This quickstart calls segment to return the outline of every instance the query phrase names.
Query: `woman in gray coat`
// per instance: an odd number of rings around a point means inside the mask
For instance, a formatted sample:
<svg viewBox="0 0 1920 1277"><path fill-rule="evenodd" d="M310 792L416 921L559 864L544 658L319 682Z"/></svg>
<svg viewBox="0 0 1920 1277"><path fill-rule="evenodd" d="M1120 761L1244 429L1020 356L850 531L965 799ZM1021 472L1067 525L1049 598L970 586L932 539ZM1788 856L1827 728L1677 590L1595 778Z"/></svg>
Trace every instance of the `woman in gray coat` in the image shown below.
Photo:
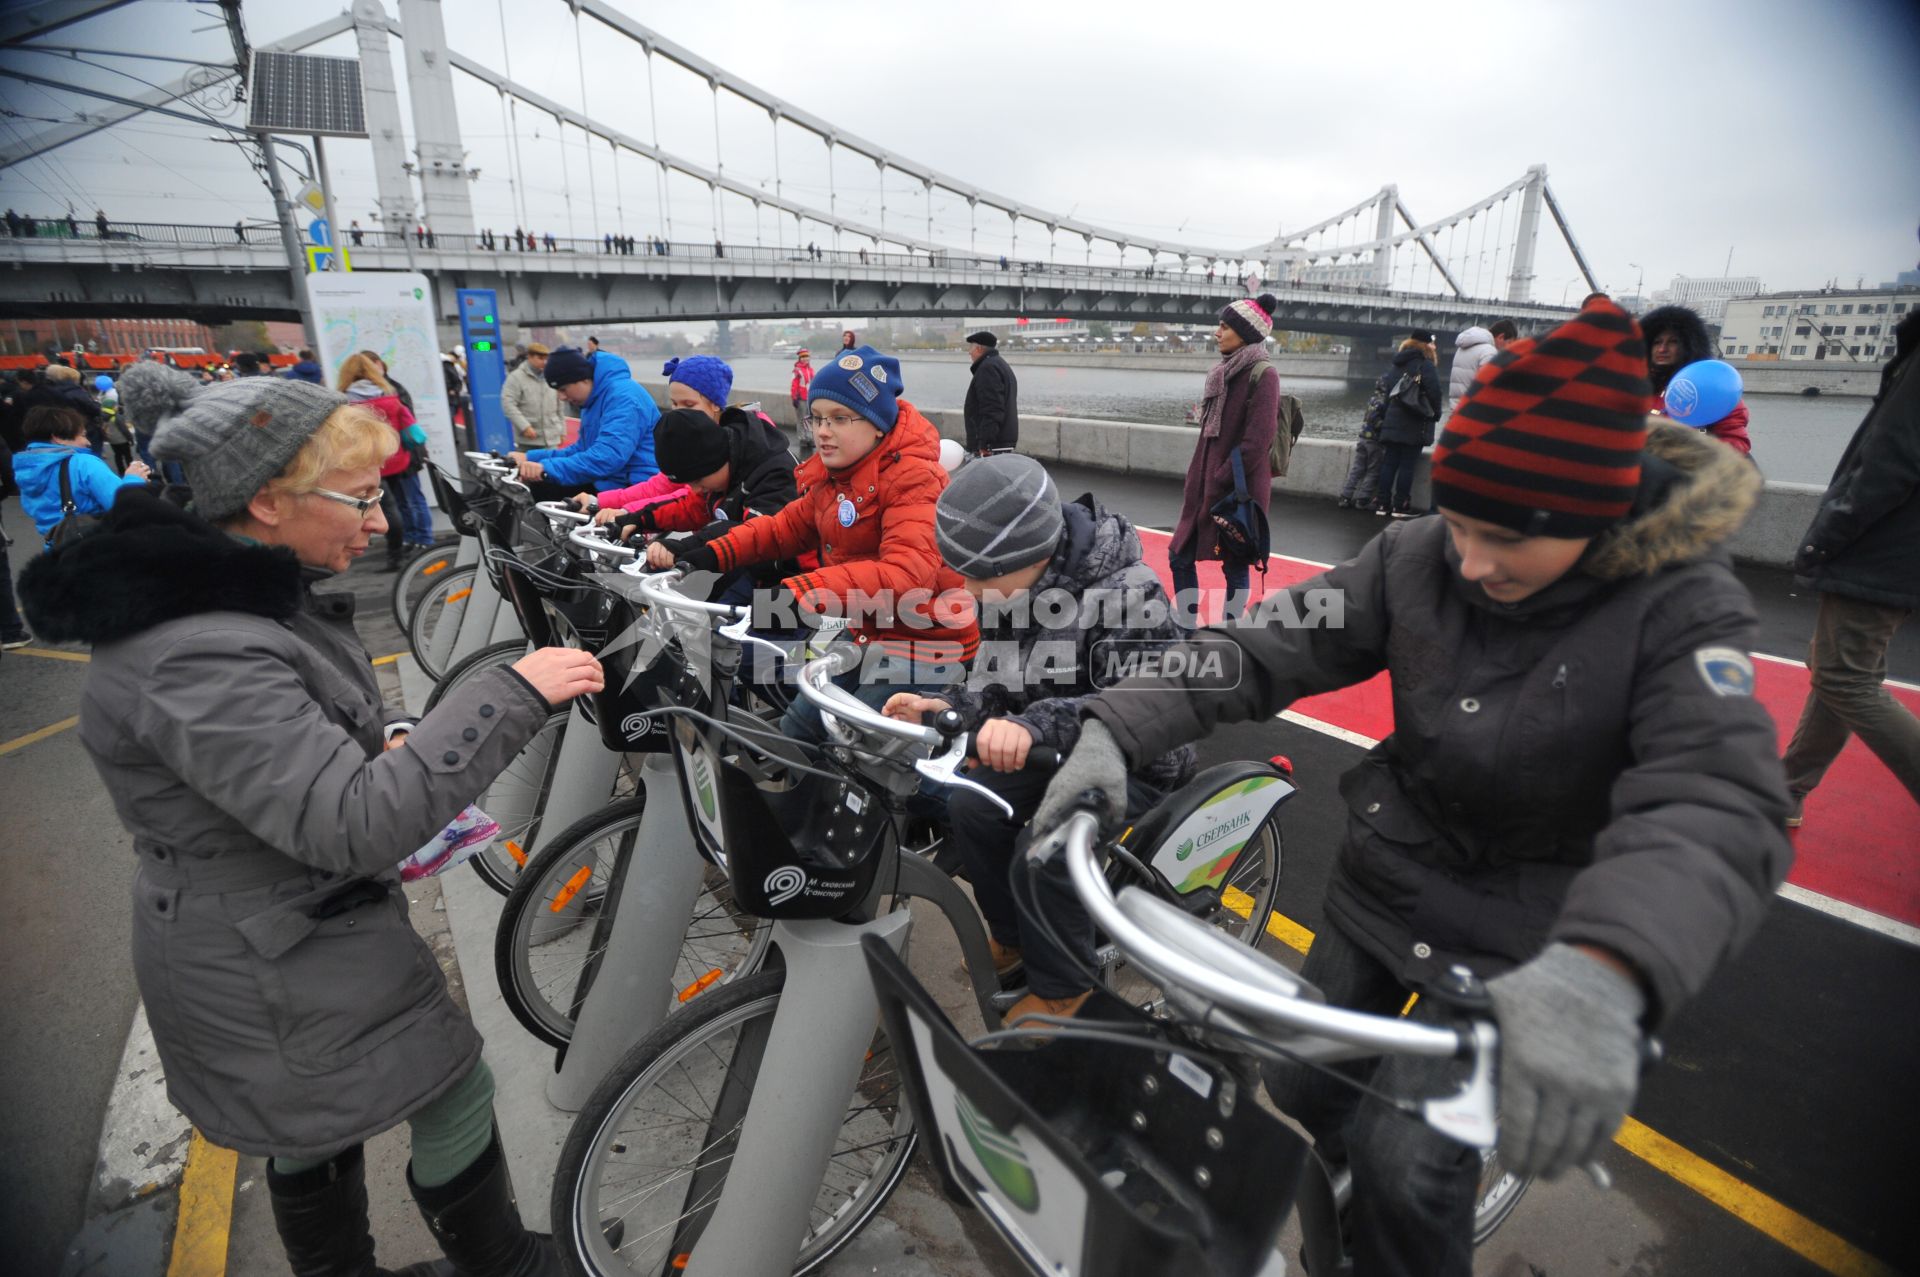
<svg viewBox="0 0 1920 1277"><path fill-rule="evenodd" d="M328 389L304 382L257 377L208 388L160 427L154 454L183 463L195 497L188 511L144 492L126 494L97 531L33 563L20 586L42 636L93 643L79 732L135 842L134 968L174 1103L216 1144L272 1158L267 1175L276 1222L295 1274L373 1274L361 1142L405 1120L413 1126L409 1187L451 1261L408 1271L506 1275L559 1271L550 1243L521 1228L492 1120L492 1083L472 1021L450 999L436 958L411 927L395 865L445 827L532 738L554 707L601 686L600 666L586 653L546 648L473 681L405 732L384 723L373 671L352 627L353 597L311 588L349 565L381 531L379 464L395 447L392 427Z"/></svg>

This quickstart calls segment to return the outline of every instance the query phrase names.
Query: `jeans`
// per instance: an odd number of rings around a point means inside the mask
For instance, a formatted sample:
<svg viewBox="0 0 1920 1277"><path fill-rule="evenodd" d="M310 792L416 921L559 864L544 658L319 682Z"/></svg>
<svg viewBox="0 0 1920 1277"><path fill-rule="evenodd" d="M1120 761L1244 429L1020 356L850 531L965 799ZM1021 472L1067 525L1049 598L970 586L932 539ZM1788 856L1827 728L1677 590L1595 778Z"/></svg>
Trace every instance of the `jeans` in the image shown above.
<svg viewBox="0 0 1920 1277"><path fill-rule="evenodd" d="M433 532L431 515L418 475L403 475L387 477L383 482L392 494L400 515L406 545L425 547L433 545Z"/></svg>
<svg viewBox="0 0 1920 1277"><path fill-rule="evenodd" d="M1168 564L1174 587L1174 614L1177 621L1190 631L1200 626L1198 605L1200 599L1196 559L1182 552L1169 552ZM1228 592L1223 615L1226 619L1236 618L1244 614L1248 605L1250 570L1249 565L1221 562L1221 569Z"/></svg>
<svg viewBox="0 0 1920 1277"><path fill-rule="evenodd" d="M1887 649L1900 625L1912 614L1909 610L1872 604L1836 594L1822 592L1808 660L1812 685L1796 730L1783 759L1789 790L1798 799L1815 788L1853 733L1883 761L1916 800L1920 800L1920 721L1884 688Z"/></svg>
<svg viewBox="0 0 1920 1277"><path fill-rule="evenodd" d="M993 938L1003 945L1021 950L1029 991L1045 999L1065 999L1087 991L1095 954L1093 927L1067 876L1064 858L1058 857L1045 866L1033 866L1024 854L1032 834L1024 828L1039 805L1052 774L1039 771L1004 773L976 767L969 777L1004 798L1015 810L1011 818L985 798L964 789L948 789L947 836L966 871L977 904ZM1158 789L1130 778L1127 810L1130 817L1152 806L1163 796ZM1039 910L1053 935L1031 918L1029 890L1037 897Z"/></svg>
<svg viewBox="0 0 1920 1277"><path fill-rule="evenodd" d="M1472 1225L1481 1162L1477 1151L1443 1135L1410 1116L1304 1065L1275 1063L1263 1069L1269 1094L1278 1108L1301 1123L1313 1136L1322 1159L1349 1165L1353 1174L1352 1224L1354 1277L1470 1277L1472 1270ZM1301 974L1324 993L1329 1005L1392 1015L1405 1004L1408 992L1395 975L1330 922L1315 935ZM1334 1066L1386 1094L1406 1098L1424 1098L1457 1089L1465 1067L1457 1061L1412 1057L1389 1057ZM1422 998L1408 1018L1429 1023L1443 1022L1448 1011L1433 999Z"/></svg>
<svg viewBox="0 0 1920 1277"><path fill-rule="evenodd" d="M935 695L959 680L963 672L958 665L944 666L914 661L869 647L860 667L833 680L835 685L852 693L860 702L878 711L893 694L909 692L921 695ZM781 733L792 739L815 744L826 741L826 730L819 710L796 689L792 702L781 720Z"/></svg>
<svg viewBox="0 0 1920 1277"><path fill-rule="evenodd" d="M1383 449L1375 502L1386 505L1390 509L1400 509L1410 506L1410 496L1417 462L1423 449L1422 445L1385 442L1380 445Z"/></svg>

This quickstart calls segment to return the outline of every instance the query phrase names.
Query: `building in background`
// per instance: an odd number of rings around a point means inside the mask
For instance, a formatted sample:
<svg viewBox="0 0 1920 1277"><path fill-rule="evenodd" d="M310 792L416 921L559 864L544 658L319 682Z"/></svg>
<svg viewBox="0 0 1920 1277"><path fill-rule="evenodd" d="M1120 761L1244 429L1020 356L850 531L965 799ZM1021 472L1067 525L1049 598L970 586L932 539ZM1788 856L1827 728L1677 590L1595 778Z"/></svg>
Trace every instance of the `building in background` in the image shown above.
<svg viewBox="0 0 1920 1277"><path fill-rule="evenodd" d="M1920 305L1920 283L1912 286L1867 290L1812 290L1761 295L1727 302L1721 326L1720 345L1721 356L1729 360L1833 361L1868 363L1883 362L1893 354L1893 328L1913 308Z"/></svg>
<svg viewBox="0 0 1920 1277"><path fill-rule="evenodd" d="M1652 298L1655 305L1682 305L1694 310L1710 326L1720 324L1730 301L1759 295L1765 286L1758 277L1733 277L1699 278L1676 275L1666 289L1657 291Z"/></svg>
<svg viewBox="0 0 1920 1277"><path fill-rule="evenodd" d="M0 326L0 354L25 355L42 354L51 350L70 351L78 345L90 353L138 355L151 348L199 348L208 352L217 349L214 333L209 326L182 318L59 318L10 319Z"/></svg>

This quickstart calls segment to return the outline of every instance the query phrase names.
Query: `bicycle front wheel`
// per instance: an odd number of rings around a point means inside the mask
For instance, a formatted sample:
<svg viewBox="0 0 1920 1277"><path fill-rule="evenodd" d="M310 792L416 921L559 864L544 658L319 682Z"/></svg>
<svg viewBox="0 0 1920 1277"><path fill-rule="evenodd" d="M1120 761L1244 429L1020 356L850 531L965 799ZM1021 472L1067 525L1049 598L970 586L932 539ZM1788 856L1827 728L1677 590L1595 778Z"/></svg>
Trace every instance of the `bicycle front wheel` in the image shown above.
<svg viewBox="0 0 1920 1277"><path fill-rule="evenodd" d="M1482 1151L1482 1172L1477 1186L1473 1224L1473 1246L1479 1247L1505 1222L1530 1186L1532 1178L1517 1175L1502 1165L1496 1147Z"/></svg>
<svg viewBox="0 0 1920 1277"><path fill-rule="evenodd" d="M556 1238L574 1270L598 1277L656 1276L682 1267L721 1197L786 975L779 969L755 974L703 995L638 1044L593 1092L568 1135L556 1170L551 1213ZM853 1238L881 1207L904 1174L917 1140L891 1045L882 1028L874 1038L817 1195L794 1273L810 1273ZM608 1242L605 1226L617 1219L625 1225L618 1248Z"/></svg>
<svg viewBox="0 0 1920 1277"><path fill-rule="evenodd" d="M439 577L456 566L459 547L458 542L424 548L410 558L396 576L390 595L391 610L396 626L405 632L414 609L420 600Z"/></svg>
<svg viewBox="0 0 1920 1277"><path fill-rule="evenodd" d="M633 862L645 807L645 794L615 803L575 823L533 854L513 884L496 928L496 973L505 1003L523 1026L540 1040L558 1047L571 1040L576 1014L598 972L614 919L622 875ZM659 992L686 1001L759 969L770 941L771 923L736 909L726 873L707 863L701 892L693 904L669 987ZM688 845L664 854L698 854Z"/></svg>
<svg viewBox="0 0 1920 1277"><path fill-rule="evenodd" d="M451 648L451 644L437 645L434 639L443 627L452 626L450 633L457 633L472 594L478 570L475 566L450 569L440 575L417 601L407 622L407 630L410 650L416 662L429 678L437 681L444 672L441 657L435 653L436 646Z"/></svg>

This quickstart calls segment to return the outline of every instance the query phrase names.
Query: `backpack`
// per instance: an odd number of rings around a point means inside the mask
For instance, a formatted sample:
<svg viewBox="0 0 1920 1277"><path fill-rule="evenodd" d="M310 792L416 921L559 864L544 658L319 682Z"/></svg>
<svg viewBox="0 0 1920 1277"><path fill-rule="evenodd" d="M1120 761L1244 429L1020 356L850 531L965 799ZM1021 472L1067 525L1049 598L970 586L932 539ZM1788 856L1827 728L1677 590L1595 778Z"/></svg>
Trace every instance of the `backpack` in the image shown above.
<svg viewBox="0 0 1920 1277"><path fill-rule="evenodd" d="M1269 450L1269 462L1272 475L1277 478L1286 476L1293 445L1303 431L1305 423L1299 399L1294 395L1283 393L1280 397L1278 427Z"/></svg>
<svg viewBox="0 0 1920 1277"><path fill-rule="evenodd" d="M1391 373L1383 373L1376 381L1373 391L1366 404L1363 415L1361 438L1365 440L1377 439L1383 425L1388 399L1388 392Z"/></svg>
<svg viewBox="0 0 1920 1277"><path fill-rule="evenodd" d="M78 510L70 480L70 468L74 457L70 455L59 462L58 473L62 519L47 532L45 540L49 549L57 549L81 538L95 530L102 521L101 516L81 514Z"/></svg>
<svg viewBox="0 0 1920 1277"><path fill-rule="evenodd" d="M1230 454L1235 491L1220 498L1208 512L1215 534L1218 551L1223 564L1244 565L1256 569L1264 576L1267 570L1271 545L1269 525L1263 503L1255 503L1249 496L1241 451L1235 448Z"/></svg>

